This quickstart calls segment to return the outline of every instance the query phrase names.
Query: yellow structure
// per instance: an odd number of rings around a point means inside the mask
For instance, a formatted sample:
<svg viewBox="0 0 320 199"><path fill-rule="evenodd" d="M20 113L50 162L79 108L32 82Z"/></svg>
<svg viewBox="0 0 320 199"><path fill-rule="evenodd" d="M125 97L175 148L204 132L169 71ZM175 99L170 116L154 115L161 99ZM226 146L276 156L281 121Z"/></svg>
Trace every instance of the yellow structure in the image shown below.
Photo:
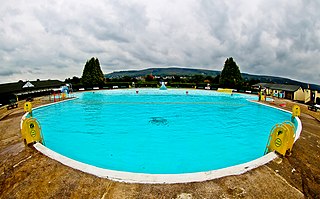
<svg viewBox="0 0 320 199"><path fill-rule="evenodd" d="M266 101L266 98L264 94L262 93L264 92L261 92L259 93L260 97L260 101Z"/></svg>
<svg viewBox="0 0 320 199"><path fill-rule="evenodd" d="M292 150L293 145L295 136L295 127L293 123L288 121L289 122L284 122L281 124L277 124L273 127L271 131L265 153L275 151L280 154L284 156L286 155L290 155Z"/></svg>
<svg viewBox="0 0 320 199"><path fill-rule="evenodd" d="M292 117L297 117L295 116L299 117L301 112L300 110L300 106L296 105L295 104L292 108Z"/></svg>
<svg viewBox="0 0 320 199"><path fill-rule="evenodd" d="M307 100L308 96L310 96L310 90L306 89L302 89L301 87L295 92L294 99L292 99L296 101L307 102L308 98Z"/></svg>
<svg viewBox="0 0 320 199"><path fill-rule="evenodd" d="M43 141L41 133L41 129L38 121L34 118L26 118L23 122L21 131L22 137L27 145L31 143L37 142L41 142L42 143Z"/></svg>
<svg viewBox="0 0 320 199"><path fill-rule="evenodd" d="M316 99L319 98L320 98L320 92L315 90L312 90L308 88L302 91L298 91L296 96L297 96L294 100L300 101L306 103L310 102L315 103L316 103ZM311 97L312 96L314 97Z"/></svg>
<svg viewBox="0 0 320 199"><path fill-rule="evenodd" d="M32 113L32 103L30 102L26 102L24 105L24 112Z"/></svg>
<svg viewBox="0 0 320 199"><path fill-rule="evenodd" d="M233 89L222 88L218 88L217 92L221 92L229 94L232 94Z"/></svg>
<svg viewBox="0 0 320 199"><path fill-rule="evenodd" d="M265 83L260 83L253 85L254 88L261 89L266 89L266 94L269 96L288 99L301 102L306 103L310 102L315 103L319 102L320 95L320 91L315 89L316 88L311 88L309 84L307 88L304 87L304 88L298 85L279 84Z"/></svg>
<svg viewBox="0 0 320 199"><path fill-rule="evenodd" d="M320 98L320 92L319 91L315 91L315 98Z"/></svg>

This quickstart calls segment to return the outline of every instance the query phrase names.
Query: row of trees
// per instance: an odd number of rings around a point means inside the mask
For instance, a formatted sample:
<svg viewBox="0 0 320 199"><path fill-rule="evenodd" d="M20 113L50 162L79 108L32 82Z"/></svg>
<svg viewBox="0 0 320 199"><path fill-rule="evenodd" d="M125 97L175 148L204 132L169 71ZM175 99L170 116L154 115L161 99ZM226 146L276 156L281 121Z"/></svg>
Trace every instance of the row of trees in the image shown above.
<svg viewBox="0 0 320 199"><path fill-rule="evenodd" d="M104 86L107 82L125 82L130 83L134 82L139 83L149 83L156 84L160 81L166 81L170 83L188 83L205 84L207 83L221 87L228 88L238 88L247 87L251 85L260 82L256 80L245 81L242 77L238 66L231 56L226 60L221 74L214 77L212 76L196 75L182 78L176 75L169 79L164 80L161 78L156 78L152 75L148 75L143 78L136 78L127 76L119 78L107 79L105 78L100 66L99 58L92 58L86 62L84 68L83 73L81 78L75 77L66 79L66 82L81 86L82 87Z"/></svg>

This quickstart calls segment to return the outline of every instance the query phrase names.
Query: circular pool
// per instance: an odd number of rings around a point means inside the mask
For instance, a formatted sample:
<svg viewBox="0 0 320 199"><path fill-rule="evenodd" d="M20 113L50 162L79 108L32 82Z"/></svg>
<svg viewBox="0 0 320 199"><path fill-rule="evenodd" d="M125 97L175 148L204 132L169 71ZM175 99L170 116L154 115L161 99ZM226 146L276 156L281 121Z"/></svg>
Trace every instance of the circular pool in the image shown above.
<svg viewBox="0 0 320 199"><path fill-rule="evenodd" d="M249 101L256 100L256 96L237 94L224 94L212 91L196 90L180 90L176 89L163 91L155 89L139 89L138 95L132 88L126 90L110 90L76 93L77 99L40 108L33 111L33 116L39 120L41 125L46 147L69 158L94 166L111 170L150 174L176 174L202 172L228 167L248 162L263 156L270 131L274 125L290 119L289 113L255 103Z"/></svg>

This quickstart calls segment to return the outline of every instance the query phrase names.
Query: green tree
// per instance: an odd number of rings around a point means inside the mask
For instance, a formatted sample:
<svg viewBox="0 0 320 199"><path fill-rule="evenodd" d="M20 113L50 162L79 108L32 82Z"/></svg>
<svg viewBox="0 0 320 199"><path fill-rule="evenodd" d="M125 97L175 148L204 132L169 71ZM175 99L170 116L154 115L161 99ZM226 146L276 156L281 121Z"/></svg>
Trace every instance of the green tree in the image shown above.
<svg viewBox="0 0 320 199"><path fill-rule="evenodd" d="M145 78L145 81L153 81L154 79L154 77L151 73L149 76L148 74Z"/></svg>
<svg viewBox="0 0 320 199"><path fill-rule="evenodd" d="M100 65L98 58L96 58L92 57L91 59L86 62L83 72L82 76L81 81L84 86L100 86L104 84L104 81L105 79L102 71Z"/></svg>
<svg viewBox="0 0 320 199"><path fill-rule="evenodd" d="M72 79L70 78L65 79L65 83L79 84L80 82L80 78L75 76L74 75Z"/></svg>
<svg viewBox="0 0 320 199"><path fill-rule="evenodd" d="M219 84L220 76L220 74L218 74L218 75L214 77L213 82L215 84Z"/></svg>
<svg viewBox="0 0 320 199"><path fill-rule="evenodd" d="M124 82L132 82L133 81L132 77L128 76L125 76L119 79L121 80L119 81Z"/></svg>
<svg viewBox="0 0 320 199"><path fill-rule="evenodd" d="M239 68L235 62L232 57L229 57L225 62L224 67L221 73L219 81L220 86L222 86L228 88L236 88L240 86L241 86L242 81L242 77Z"/></svg>
<svg viewBox="0 0 320 199"><path fill-rule="evenodd" d="M172 81L173 82L180 82L181 78L180 80L180 76L176 75L174 75Z"/></svg>
<svg viewBox="0 0 320 199"><path fill-rule="evenodd" d="M206 76L204 81L210 83L214 83L214 78L211 76Z"/></svg>
<svg viewBox="0 0 320 199"><path fill-rule="evenodd" d="M199 74L195 75L191 77L191 81L194 83L203 83L205 79L205 76L201 75L197 75Z"/></svg>

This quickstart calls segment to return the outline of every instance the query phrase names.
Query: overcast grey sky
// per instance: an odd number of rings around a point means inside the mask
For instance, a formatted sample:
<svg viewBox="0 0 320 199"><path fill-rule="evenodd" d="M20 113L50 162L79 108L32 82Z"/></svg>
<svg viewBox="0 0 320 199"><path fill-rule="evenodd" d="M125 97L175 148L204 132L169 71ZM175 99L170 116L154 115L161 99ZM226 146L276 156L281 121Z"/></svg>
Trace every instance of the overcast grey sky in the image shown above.
<svg viewBox="0 0 320 199"><path fill-rule="evenodd" d="M0 0L0 83L13 82L20 80L51 79L58 79L63 80L68 77L81 76L85 62L92 57L98 57L104 74L114 71L133 69L142 69L152 67L180 66L184 67L221 70L227 57L233 57L240 68L241 72L287 77L293 79L313 83L320 84L320 0L179 0L92 0L88 1L80 0L34 0L30 1L20 0Z"/></svg>

